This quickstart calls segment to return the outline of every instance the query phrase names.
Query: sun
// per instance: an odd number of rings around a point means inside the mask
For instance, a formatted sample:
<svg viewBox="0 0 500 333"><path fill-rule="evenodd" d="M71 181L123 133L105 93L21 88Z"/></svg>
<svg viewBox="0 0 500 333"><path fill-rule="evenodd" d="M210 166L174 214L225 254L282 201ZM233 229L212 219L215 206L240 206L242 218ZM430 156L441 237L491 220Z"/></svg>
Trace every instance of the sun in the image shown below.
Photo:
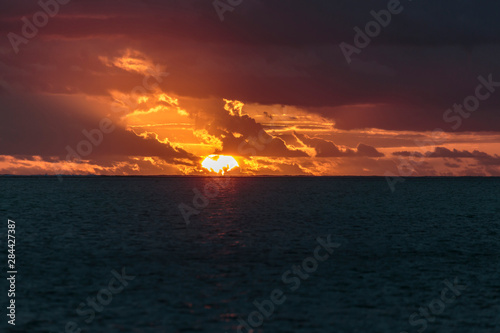
<svg viewBox="0 0 500 333"><path fill-rule="evenodd" d="M222 155L209 155L204 159L202 163L202 167L217 174L221 173L222 175L227 172L239 166L238 162L232 156Z"/></svg>

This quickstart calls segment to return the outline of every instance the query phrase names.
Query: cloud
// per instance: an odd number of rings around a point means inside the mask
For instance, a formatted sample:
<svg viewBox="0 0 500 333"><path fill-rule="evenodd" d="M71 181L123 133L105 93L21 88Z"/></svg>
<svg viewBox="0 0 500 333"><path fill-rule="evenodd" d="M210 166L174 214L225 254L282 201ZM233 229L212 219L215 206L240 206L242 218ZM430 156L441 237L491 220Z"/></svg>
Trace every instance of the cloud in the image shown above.
<svg viewBox="0 0 500 333"><path fill-rule="evenodd" d="M15 54L7 38L0 39L0 107L0 153L20 167L28 163L51 163L53 157L65 160L67 146L75 148L84 138L82 131L97 128L104 117L112 119L116 127L86 158L96 172L135 172L139 169L171 172L172 164L179 168L195 167L199 160L194 154L216 153L289 159L279 172L334 174L340 172L361 174L384 173L393 157L411 156L409 150L384 159L384 152L411 146L414 140L437 128L452 132L451 126L443 120L443 113L455 103L460 103L476 89L478 76L492 73L494 81L500 81L500 22L495 15L500 7L497 2L473 3L469 1L405 2L403 13L392 17L391 23L348 66L338 44L342 42L353 43L355 25L362 28L372 17L370 13L387 7L387 0L364 2L311 0L305 7L303 1L254 0L244 2L226 15L225 22L220 22L212 3L193 0L104 1L88 0L72 2L60 8L60 12ZM458 128L464 143L487 142L487 130L495 135L500 132L500 91L496 91ZM471 172L496 172L498 156L476 151L438 149L421 157L453 158L453 163L434 160L432 165L421 165L422 173L461 172L459 158L478 160L479 167L470 167ZM108 104L118 96L131 96L131 90L143 84L144 76L153 65L155 69L167 70L171 74L153 90L136 94L151 97L162 93L180 98L178 103L150 98L121 116L112 113ZM37 3L4 1L0 5L0 34L21 33L23 15L30 18L40 8ZM258 112L247 114L243 105L252 105ZM314 121L306 122L304 115L315 115ZM339 161L317 162L337 156ZM300 117L290 109L303 111Z"/></svg>
<svg viewBox="0 0 500 333"><path fill-rule="evenodd" d="M447 163L449 162L445 163L445 167L446 166L450 168L459 168L460 166L459 164L453 163Z"/></svg>
<svg viewBox="0 0 500 333"><path fill-rule="evenodd" d="M266 132L261 124L257 122L251 117L242 113L243 103L236 101L225 100L225 105L218 101L214 102L210 105L205 104L202 108L198 109L195 107L187 108L190 116L196 118L199 127L218 140L222 143L222 147L214 152L216 153L227 154L241 156L295 157L309 157L307 153L287 146L284 140L276 136L272 136Z"/></svg>
<svg viewBox="0 0 500 333"><path fill-rule="evenodd" d="M447 158L454 159L458 161L462 158L469 158L477 160L481 165L486 165L495 166L500 165L500 156L496 155L491 155L481 151L475 150L471 152L466 150L449 149L444 147L436 147L434 151L428 151L424 153L417 152L403 151L393 152L394 156L410 157L410 156L422 158Z"/></svg>
<svg viewBox="0 0 500 333"><path fill-rule="evenodd" d="M296 105L335 120L339 129L377 128L391 130L432 130L438 127L450 132L442 118L445 110L474 92L478 76L492 73L495 80L500 80L499 45L500 24L494 15L500 5L494 2L477 5L466 1L414 2L405 4L403 13L393 17L390 25L364 49L351 67L347 64L338 46L340 42L353 42L355 25L361 27L372 18L369 11L386 8L387 1L356 3L345 1L329 2L314 0L305 7L301 1L249 1L226 14L228 19L221 24L211 2L203 3L194 0L150 1L145 2L125 1L116 4L92 0L61 7L60 13L29 42L29 52L14 54L6 37L0 43L1 62L13 70L22 70L25 74L17 75L2 71L2 80L27 90L48 93L78 93L105 95L111 85L125 92L134 87L143 68L136 61L140 57L132 54L124 59L119 51L133 50L147 56L149 62L167 64L172 75L160 85L164 91L197 98L230 98L249 103ZM500 131L500 114L496 111L500 105L500 97L493 95L475 114L464 122L458 131ZM4 34L22 29L21 16L28 16L39 9L37 4L3 2L0 8L0 32ZM55 69L44 72L34 64ZM362 109L356 107L361 104L371 105ZM81 68L77 75L73 68Z"/></svg>
<svg viewBox="0 0 500 333"><path fill-rule="evenodd" d="M5 95L0 97L0 103L7 112L0 113L0 121L2 128L0 135L0 155L31 156L40 156L47 161L53 156L65 161L68 154L68 147L77 152L81 151L90 152L80 156L83 160L90 159L95 161L108 159L112 156L119 159L127 158L131 156L141 156L145 157L156 156L168 162L174 162L184 164L192 164L199 159L181 148L175 147L168 142L160 142L155 135L139 136L127 130L118 122L113 123L109 118L107 128L114 127L110 133L102 133L100 127L109 105L95 100L89 100L82 96L30 95Z"/></svg>
<svg viewBox="0 0 500 333"><path fill-rule="evenodd" d="M378 152L376 148L360 143L356 149L344 148L346 149L341 149L331 141L326 140L318 138L312 138L304 134L295 133L296 138L306 145L315 149L316 153L316 157L383 157L385 154Z"/></svg>

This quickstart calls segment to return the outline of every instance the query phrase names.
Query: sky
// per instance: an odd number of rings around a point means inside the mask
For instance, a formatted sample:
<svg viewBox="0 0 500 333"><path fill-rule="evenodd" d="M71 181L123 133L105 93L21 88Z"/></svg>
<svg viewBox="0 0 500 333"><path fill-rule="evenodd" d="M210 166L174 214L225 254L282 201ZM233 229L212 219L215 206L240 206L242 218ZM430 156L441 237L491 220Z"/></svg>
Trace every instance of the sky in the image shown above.
<svg viewBox="0 0 500 333"><path fill-rule="evenodd" d="M2 1L0 9L0 174L206 175L214 174L201 166L208 155L233 155L239 166L226 173L233 175L372 175L398 177L419 176L500 176L500 22L497 18L500 2L449 0L436 2L417 0L364 1L228 0L124 0L120 1L92 0L44 0L40 1Z"/></svg>

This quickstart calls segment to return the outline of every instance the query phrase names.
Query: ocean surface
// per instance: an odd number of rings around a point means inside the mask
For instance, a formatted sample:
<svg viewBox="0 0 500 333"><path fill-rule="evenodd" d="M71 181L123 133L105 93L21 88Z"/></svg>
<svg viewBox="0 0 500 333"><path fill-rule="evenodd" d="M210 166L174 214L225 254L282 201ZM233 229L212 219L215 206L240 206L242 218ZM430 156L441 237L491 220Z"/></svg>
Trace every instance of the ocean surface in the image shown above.
<svg viewBox="0 0 500 333"><path fill-rule="evenodd" d="M128 332L137 333L212 332L333 332L359 333L440 332L500 332L500 178L409 178L392 192L384 178L328 177L315 178L272 177L250 178L113 177L27 177L0 177L1 247L3 276L7 278L7 218L16 223L16 326L7 325L7 279L2 277L0 300L3 311L0 332Z"/></svg>

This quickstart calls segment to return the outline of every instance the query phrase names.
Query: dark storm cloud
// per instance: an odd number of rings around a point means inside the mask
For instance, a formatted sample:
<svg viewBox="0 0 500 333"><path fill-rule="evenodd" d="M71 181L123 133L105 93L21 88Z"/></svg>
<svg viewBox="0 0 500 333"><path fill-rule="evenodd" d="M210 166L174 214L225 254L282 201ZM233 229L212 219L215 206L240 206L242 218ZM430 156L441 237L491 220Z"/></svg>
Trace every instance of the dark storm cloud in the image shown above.
<svg viewBox="0 0 500 333"><path fill-rule="evenodd" d="M225 23L220 23L212 1L188 0L154 0L132 1L73 0L66 5L61 6L61 16L69 15L78 18L97 19L108 18L108 25L86 26L81 33L89 33L95 31L104 34L114 27L117 32L130 31L140 34L150 31L152 35L155 27L178 27L176 33L196 39L226 40L262 44L303 45L308 44L337 43L348 40L353 34L352 27L357 26L363 27L372 18L370 11L378 11L387 8L388 0L380 0L365 2L355 2L348 0L328 1L324 0L298 1L259 0L245 1L233 11L225 14ZM377 37L381 43L396 44L439 45L448 44L473 45L498 42L500 27L495 15L500 9L500 3L492 1L478 3L464 0L445 0L437 2L415 2L401 1L404 10L384 33ZM40 9L36 2L3 2L1 6L4 17L18 18L32 14ZM122 26L119 31L113 19L135 19L141 22L143 26ZM62 34L69 35L79 30L77 24L67 31L57 31ZM20 24L16 21L4 20L3 27L13 27Z"/></svg>
<svg viewBox="0 0 500 333"><path fill-rule="evenodd" d="M306 145L315 149L317 157L382 157L385 155L379 152L378 152L376 148L360 143L356 149L352 149L348 148L344 150L339 149L339 147L330 141L318 138L312 138L304 134L294 133L298 140L299 140Z"/></svg>
<svg viewBox="0 0 500 333"><path fill-rule="evenodd" d="M369 11L386 9L388 1L355 2L351 1L245 1L231 12L225 12L225 21L221 23L211 1L180 0L120 1L74 0L60 9L60 14L54 18L16 55L12 50L7 38L2 38L0 62L12 71L21 71L23 76L2 71L0 78L9 84L32 92L106 94L110 81L121 90L130 90L133 79L103 66L97 56L116 56L119 49L133 48L144 52L157 63L166 64L172 75L161 87L182 96L232 98L248 103L297 105L319 113L336 121L336 126L341 129L376 128L395 130L432 130L436 128L450 129L443 120L444 111L474 92L478 76L492 73L495 80L500 82L500 22L497 17L500 6L499 2L445 1L402 1L403 12L392 18L391 22L349 66L339 47L340 42L353 43L355 25L363 28L372 18ZM464 122L458 131L500 131L500 97L498 93L482 104L480 110ZM35 2L5 2L1 4L0 33L21 32L20 16L29 16L40 8ZM348 106L361 104L373 106L353 112ZM75 76L75 68L83 69ZM48 68L44 75L43 66Z"/></svg>
<svg viewBox="0 0 500 333"><path fill-rule="evenodd" d="M264 129L263 125L257 122L248 115L240 114L240 110L228 104L225 109L223 103L218 101L209 105L205 103L202 109L198 110L193 106L189 111L192 117L197 118L199 127L206 130L208 134L212 135L222 142L222 148L214 153L233 154L240 156L256 156L279 157L309 157L306 153L302 151L287 147L285 141L279 137L269 135Z"/></svg>
<svg viewBox="0 0 500 333"><path fill-rule="evenodd" d="M436 147L433 152L429 151L423 154L419 152L412 152L406 151L394 152L393 155L396 156L408 157L412 156L416 157L435 158L449 158L458 161L462 158L471 158L477 160L479 164L484 165L492 166L496 166L500 165L500 156L496 155L491 155L481 151L475 150L471 152L466 150L459 150L455 149L451 150L447 148L443 147Z"/></svg>
<svg viewBox="0 0 500 333"><path fill-rule="evenodd" d="M81 159L88 159L106 161L111 157L120 159L130 156L156 156L168 162L175 162L185 164L191 164L198 159L186 151L158 141L152 137L140 137L109 120L107 128L115 127L112 131L98 135L96 131L101 129L100 125L104 118L95 111L88 111L101 105L91 103L82 106L81 100L68 99L62 104L59 98L45 96L9 95L0 96L0 103L3 109L0 115L0 123L2 127L2 132L0 136L0 155L29 156L39 156L46 160L53 156L64 160L72 150L79 153L79 144L82 152L91 146L91 153L84 155L80 154ZM72 154L68 160L79 159ZM80 145L84 140L93 144ZM84 134L83 130L90 134Z"/></svg>

